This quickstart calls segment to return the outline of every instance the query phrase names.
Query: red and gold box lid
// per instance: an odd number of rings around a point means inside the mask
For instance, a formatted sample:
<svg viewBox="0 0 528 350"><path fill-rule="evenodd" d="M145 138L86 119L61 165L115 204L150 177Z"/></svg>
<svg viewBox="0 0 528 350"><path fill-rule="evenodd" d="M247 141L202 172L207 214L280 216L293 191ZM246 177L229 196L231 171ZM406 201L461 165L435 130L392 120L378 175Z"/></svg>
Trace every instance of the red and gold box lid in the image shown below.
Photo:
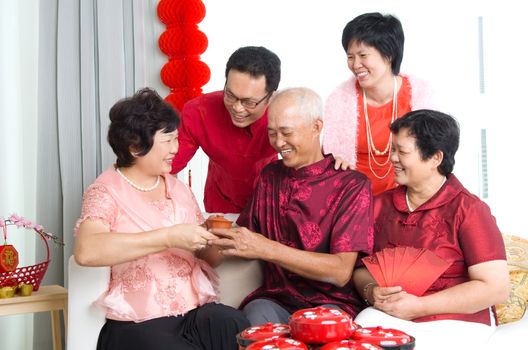
<svg viewBox="0 0 528 350"><path fill-rule="evenodd" d="M238 345L247 346L252 343L259 340L270 340L276 338L284 337L288 337L290 333L290 327L285 324L276 323L274 324L270 322L262 325L254 326L247 328L241 332L237 336Z"/></svg>
<svg viewBox="0 0 528 350"><path fill-rule="evenodd" d="M286 338L277 338L272 340L262 341L258 341L253 343L246 348L246 350L308 350L308 347L302 342L294 339Z"/></svg>
<svg viewBox="0 0 528 350"><path fill-rule="evenodd" d="M292 314L289 323L292 337L307 343L319 344L346 339L350 337L354 330L358 328L358 325L354 323L351 316L342 310L335 308L324 307L320 306L315 308L302 309Z"/></svg>
<svg viewBox="0 0 528 350"><path fill-rule="evenodd" d="M370 327L360 328L355 331L352 336L352 339L359 340L378 345L385 349L396 348L401 348L402 345L408 345L412 347L404 347L410 349L414 348L415 339L406 333L397 329L385 328L379 326L377 327Z"/></svg>
<svg viewBox="0 0 528 350"><path fill-rule="evenodd" d="M353 340L347 339L348 340L334 341L323 346L318 350L382 350L382 348L376 345L360 341Z"/></svg>

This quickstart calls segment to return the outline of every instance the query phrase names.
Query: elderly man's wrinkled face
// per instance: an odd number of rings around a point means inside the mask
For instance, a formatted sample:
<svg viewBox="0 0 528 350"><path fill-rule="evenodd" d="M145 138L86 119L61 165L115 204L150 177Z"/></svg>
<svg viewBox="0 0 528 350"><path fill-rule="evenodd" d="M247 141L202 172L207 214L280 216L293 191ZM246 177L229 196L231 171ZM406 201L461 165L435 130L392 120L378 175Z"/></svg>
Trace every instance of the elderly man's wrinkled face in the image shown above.
<svg viewBox="0 0 528 350"><path fill-rule="evenodd" d="M262 117L268 105L270 95L266 90L266 79L264 75L257 78L251 76L250 74L231 69L228 74L224 90L224 104L230 115L232 123L239 128L243 128L249 126L257 120Z"/></svg>
<svg viewBox="0 0 528 350"><path fill-rule="evenodd" d="M271 103L268 113L268 134L270 143L280 154L286 166L298 169L316 162L323 158L319 141L319 136L322 129L322 120L308 121L304 117L300 115L294 99L288 96L281 96Z"/></svg>

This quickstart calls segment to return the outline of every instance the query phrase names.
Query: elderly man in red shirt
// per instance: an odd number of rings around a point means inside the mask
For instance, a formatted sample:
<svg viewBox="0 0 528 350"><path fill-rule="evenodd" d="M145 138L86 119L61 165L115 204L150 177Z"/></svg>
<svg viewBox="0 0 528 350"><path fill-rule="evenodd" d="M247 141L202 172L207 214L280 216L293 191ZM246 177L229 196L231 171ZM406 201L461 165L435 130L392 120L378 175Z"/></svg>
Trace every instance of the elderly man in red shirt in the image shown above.
<svg viewBox="0 0 528 350"><path fill-rule="evenodd" d="M242 302L243 310L252 325L268 322L287 323L289 315L297 309L334 304L354 316L364 306L352 283L351 278L358 255L370 254L373 242L372 198L370 181L362 174L353 170L336 170L336 161L331 154L324 155L321 150L319 138L323 126L321 99L314 91L304 88L293 88L274 94L269 109L268 134L270 143L283 158L271 163L263 169L250 202L237 221L241 227L230 229L213 229L212 232L222 237L208 243L218 247L222 255L262 260L263 284Z"/></svg>
<svg viewBox="0 0 528 350"><path fill-rule="evenodd" d="M172 174L182 171L200 146L209 158L208 172L204 192L204 203L206 212L241 213L252 193L255 181L262 168L272 161L277 159L277 152L270 146L267 135L267 108L272 95L279 85L281 72L281 62L278 56L265 47L241 47L233 53L227 63L225 72L226 82L223 91L217 91L200 96L186 103L181 114L181 125L179 131L179 150L172 162Z"/></svg>

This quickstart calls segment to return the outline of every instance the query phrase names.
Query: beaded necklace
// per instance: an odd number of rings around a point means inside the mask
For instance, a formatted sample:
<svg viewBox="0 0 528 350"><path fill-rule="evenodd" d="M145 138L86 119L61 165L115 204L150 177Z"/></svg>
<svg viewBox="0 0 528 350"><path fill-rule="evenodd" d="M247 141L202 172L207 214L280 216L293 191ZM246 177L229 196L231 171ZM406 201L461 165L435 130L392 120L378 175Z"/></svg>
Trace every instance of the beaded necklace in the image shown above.
<svg viewBox="0 0 528 350"><path fill-rule="evenodd" d="M389 173L392 168L392 164L390 164L389 168L384 175L378 175L374 170L372 166L372 161L379 166L384 166L388 164L390 160L390 150L392 139L392 133L390 133L388 141L384 150L382 151L378 150L375 146L370 125L368 113L367 102L366 94L365 89L362 89L363 99L363 107L365 120L367 141L368 151L368 155L369 167L372 173L376 178L380 179L384 179ZM393 90L392 107L391 124L396 119L397 113L397 80L395 76L393 78ZM387 158L384 162L379 163L376 159L376 156L382 156L388 153Z"/></svg>
<svg viewBox="0 0 528 350"><path fill-rule="evenodd" d="M143 187L138 185L131 180L122 173L119 168L116 168L117 173L129 184L134 188L142 192L148 192L152 191L156 188L157 188L160 182L160 177L158 174L156 181L153 186L147 187Z"/></svg>

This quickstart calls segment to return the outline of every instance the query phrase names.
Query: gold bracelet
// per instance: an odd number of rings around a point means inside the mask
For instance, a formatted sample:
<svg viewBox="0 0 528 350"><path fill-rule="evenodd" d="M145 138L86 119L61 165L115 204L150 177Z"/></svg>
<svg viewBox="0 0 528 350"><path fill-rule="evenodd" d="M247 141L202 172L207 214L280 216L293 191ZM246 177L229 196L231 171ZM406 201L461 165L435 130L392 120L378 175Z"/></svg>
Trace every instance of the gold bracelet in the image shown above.
<svg viewBox="0 0 528 350"><path fill-rule="evenodd" d="M368 299L368 291L371 286L376 286L376 284L375 282L371 282L367 284L366 284L363 289L363 294L365 303L369 306L371 306L371 305Z"/></svg>

